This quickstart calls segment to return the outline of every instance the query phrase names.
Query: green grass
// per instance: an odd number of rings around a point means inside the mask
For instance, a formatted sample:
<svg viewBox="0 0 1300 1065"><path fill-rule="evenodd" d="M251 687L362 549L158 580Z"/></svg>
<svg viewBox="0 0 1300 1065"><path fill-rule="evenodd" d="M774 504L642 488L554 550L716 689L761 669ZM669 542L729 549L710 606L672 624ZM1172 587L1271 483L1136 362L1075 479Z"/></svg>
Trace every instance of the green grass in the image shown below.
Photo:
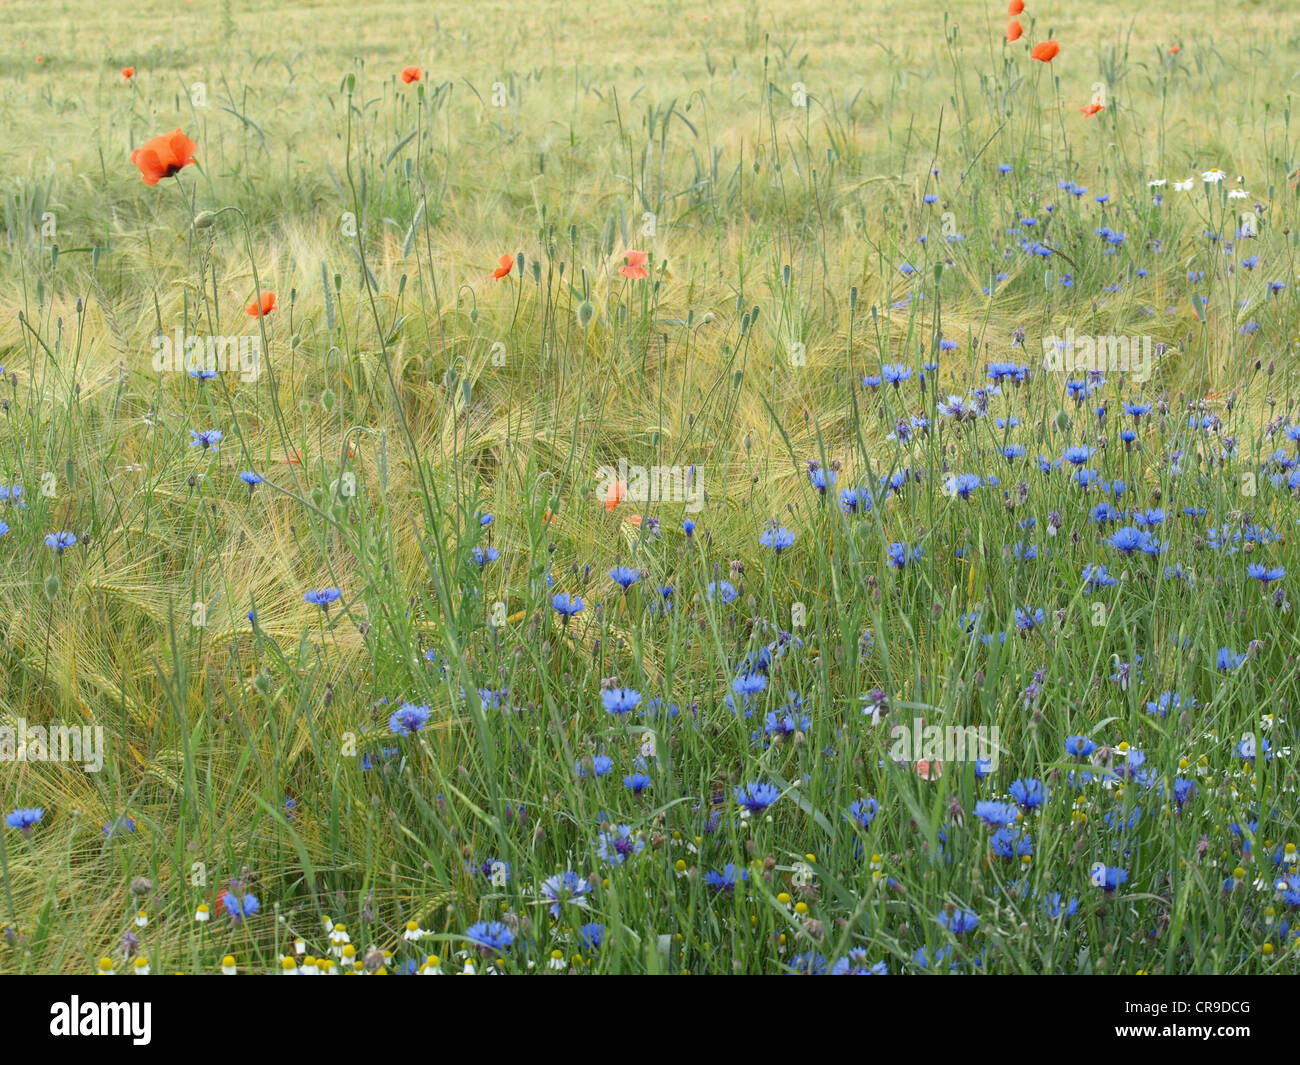
<svg viewBox="0 0 1300 1065"><path fill-rule="evenodd" d="M1299 836L1295 772L1297 493L1274 452L1296 459L1297 225L1288 86L1300 51L1285 4L1029 5L1020 42L1005 44L1003 6L956 0L931 13L875 4L862 16L817 1L795 16L753 4L548 7L504 1L431 17L428 5L189 5L148 0L125 8L12 2L1 9L0 486L24 488L0 513L0 726L74 724L104 729L103 769L9 760L0 779L4 809L43 808L35 829L0 834L0 972L81 972L147 958L153 972L279 971L286 952L328 956L330 921L345 925L360 958L393 972L433 954L458 973L472 923L502 919L516 938L491 964L513 972L778 972L809 953L920 972L916 954L994 973L1295 972L1294 909L1275 885ZM1083 404L1043 362L1043 339L1067 333L1148 338L1163 351L1148 382L1113 372ZM950 759L931 780L891 758L891 725L999 728L996 770ZM256 381L227 372L206 383L153 368L154 336L255 337L267 357ZM601 467L695 467L706 498L606 506ZM1016 826L1032 839L1032 858L994 858L974 805L1039 778L1049 797ZM197 142L196 163L149 188L129 160L133 148L180 126ZM990 360L1030 367L973 421L944 418L935 402L987 385ZM1124 556L1104 538L1156 507L1163 554ZM538 887L566 869L590 880L587 903L550 915ZM759 780L781 792L766 814L741 819L732 791ZM765 689L742 702L731 682L767 646L774 654ZM1099 488L1037 466L1086 445ZM240 923L214 909L233 879L262 906ZM403 701L430 707L428 726L399 738L388 718ZM627 827L626 861L600 858L601 818ZM765 717L798 696L790 736L763 737ZM606 713L602 687L642 693L630 716ZM557 591L583 596L587 608L565 625L550 605ZM958 909L978 914L978 929L953 936L935 918ZM943 490L960 473L997 476L961 500ZM899 388L861 383L890 363L913 371ZM1128 873L1113 893L1089 883L1097 862ZM779 554L758 539L773 520L797 537ZM1083 567L1105 562L1116 584L1085 592ZM648 279L618 273L631 249L649 252ZM869 489L874 505L845 513L838 490ZM1104 531L1089 515L1106 498L1126 515ZM1251 561L1287 570L1267 588L1245 574ZM720 893L705 878L730 863L744 880ZM1235 751L1247 733L1272 744L1253 764ZM1027 56L1049 33L1063 49L1049 66ZM876 819L855 830L849 804L871 796ZM278 298L264 320L244 312L262 289ZM306 590L340 588L328 611L303 601ZM810 461L838 478L824 496L809 481ZM894 542L924 552L901 569L888 564ZM1096 742L1084 763L1065 754L1070 735ZM607 575L618 564L641 574L626 592ZM1147 711L1164 691L1183 699L1166 717ZM222 430L217 448L191 446L191 432ZM43 539L62 529L79 540L60 554ZM893 436L914 417L931 425L902 444ZM1215 668L1221 647L1246 655L1234 670ZM1154 409L1137 421L1122 406L1141 395ZM588 922L604 925L598 950L581 940ZM1044 912L1057 892L1077 913Z"/></svg>

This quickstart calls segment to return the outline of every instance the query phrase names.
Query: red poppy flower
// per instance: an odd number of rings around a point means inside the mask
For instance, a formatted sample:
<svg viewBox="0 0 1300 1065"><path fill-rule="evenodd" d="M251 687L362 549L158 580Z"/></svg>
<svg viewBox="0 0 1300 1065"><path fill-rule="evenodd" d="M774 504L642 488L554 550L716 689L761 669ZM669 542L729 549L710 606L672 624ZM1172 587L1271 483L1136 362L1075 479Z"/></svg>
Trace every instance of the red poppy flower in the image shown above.
<svg viewBox="0 0 1300 1065"><path fill-rule="evenodd" d="M1036 44L1032 49L1031 54L1032 58L1045 63L1049 62L1057 56L1060 50L1058 42L1054 40L1049 40Z"/></svg>
<svg viewBox="0 0 1300 1065"><path fill-rule="evenodd" d="M1021 37L1023 30L1021 23L1017 19L1012 19L1009 23L1006 32L1006 39L1010 42L1016 41Z"/></svg>
<svg viewBox="0 0 1300 1065"><path fill-rule="evenodd" d="M270 291L263 291L260 295L260 299L249 304L246 309L246 313L251 317L264 317L270 314L276 307L276 300L275 293Z"/></svg>
<svg viewBox="0 0 1300 1065"><path fill-rule="evenodd" d="M604 503L606 511L613 511L626 498L628 487L626 481L616 481L607 491Z"/></svg>
<svg viewBox="0 0 1300 1065"><path fill-rule="evenodd" d="M1090 117L1105 109L1104 105L1097 102L1093 102L1080 109L1085 116Z"/></svg>
<svg viewBox="0 0 1300 1065"><path fill-rule="evenodd" d="M142 175L142 179L147 185L154 186L163 178L173 176L186 166L194 162L193 154L197 147L196 143L189 139L179 128L173 132L158 136L147 141L131 153L131 162L137 166Z"/></svg>
<svg viewBox="0 0 1300 1065"><path fill-rule="evenodd" d="M499 280L509 274L515 262L515 257L507 253L503 253L498 260L499 264L497 268L492 272L492 277Z"/></svg>
<svg viewBox="0 0 1300 1065"><path fill-rule="evenodd" d="M1177 54L1180 50L1180 45L1176 44L1167 49L1170 55Z"/></svg>
<svg viewBox="0 0 1300 1065"><path fill-rule="evenodd" d="M408 84L420 81L422 76L422 69L417 66L407 66L401 73L401 77L403 82Z"/></svg>
<svg viewBox="0 0 1300 1065"><path fill-rule="evenodd" d="M622 276L632 279L644 279L650 277L645 265L648 259L648 252L631 250L625 253L625 265L619 268L619 272Z"/></svg>
<svg viewBox="0 0 1300 1065"><path fill-rule="evenodd" d="M1023 0L1010 0L1008 8L1008 16L1012 17L1017 16L1023 12L1025 5Z"/></svg>
<svg viewBox="0 0 1300 1065"><path fill-rule="evenodd" d="M135 70L134 66L122 67L121 74L123 78L129 80L134 76Z"/></svg>
<svg viewBox="0 0 1300 1065"><path fill-rule="evenodd" d="M921 779L928 781L933 781L938 779L942 775L943 769L943 763L939 761L932 761L923 759L916 763L916 772Z"/></svg>

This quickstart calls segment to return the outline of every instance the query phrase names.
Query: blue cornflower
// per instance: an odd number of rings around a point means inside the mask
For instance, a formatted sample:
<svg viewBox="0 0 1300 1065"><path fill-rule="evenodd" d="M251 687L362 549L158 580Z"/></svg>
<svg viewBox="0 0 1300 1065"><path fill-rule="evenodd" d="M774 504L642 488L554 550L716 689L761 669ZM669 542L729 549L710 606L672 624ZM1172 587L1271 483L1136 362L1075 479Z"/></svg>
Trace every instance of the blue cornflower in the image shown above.
<svg viewBox="0 0 1300 1065"><path fill-rule="evenodd" d="M1036 627L1043 624L1045 620L1045 615L1042 608L1023 608L1016 607L1014 618L1016 627L1023 631L1031 631Z"/></svg>
<svg viewBox="0 0 1300 1065"><path fill-rule="evenodd" d="M391 732L404 736L408 736L424 727L433 713L428 705L405 702L389 717L389 727Z"/></svg>
<svg viewBox="0 0 1300 1065"><path fill-rule="evenodd" d="M634 835L630 826L625 824L602 827L597 844L597 854L603 860L613 865L619 865L629 858L641 852L646 845L644 840Z"/></svg>
<svg viewBox="0 0 1300 1065"><path fill-rule="evenodd" d="M1112 586L1117 583L1116 579L1108 574L1105 564L1090 564L1084 566L1082 573L1085 595L1102 588Z"/></svg>
<svg viewBox="0 0 1300 1065"><path fill-rule="evenodd" d="M836 471L825 469L817 462L809 462L808 467L808 474L810 482L819 492L824 495L828 487L832 487L837 479Z"/></svg>
<svg viewBox="0 0 1300 1065"><path fill-rule="evenodd" d="M1014 823L1019 815L1018 810L1013 804L988 800L977 802L974 809L974 815L990 827L998 827Z"/></svg>
<svg viewBox="0 0 1300 1065"><path fill-rule="evenodd" d="M260 910L260 902L257 896L247 892L237 895L229 891L222 894L221 901L225 909L235 922L254 915Z"/></svg>
<svg viewBox="0 0 1300 1065"><path fill-rule="evenodd" d="M263 478L257 473L249 471L239 473L240 479L251 488L263 482Z"/></svg>
<svg viewBox="0 0 1300 1065"><path fill-rule="evenodd" d="M839 959L830 967L828 975L888 975L888 967L884 961L869 963L867 953L864 948L852 948L846 956Z"/></svg>
<svg viewBox="0 0 1300 1065"><path fill-rule="evenodd" d="M995 856L1004 859L1031 857L1034 852L1032 842L1028 835L1021 831L1008 827L1004 827L995 832L990 838L990 846Z"/></svg>
<svg viewBox="0 0 1300 1065"><path fill-rule="evenodd" d="M767 677L763 672L746 670L738 675L732 682L732 688L735 693L746 697L764 690L767 685Z"/></svg>
<svg viewBox="0 0 1300 1065"><path fill-rule="evenodd" d="M922 549L918 547L910 550L904 543L893 542L889 544L887 548L888 561L891 566L902 569L909 561L918 561L922 556Z"/></svg>
<svg viewBox="0 0 1300 1065"><path fill-rule="evenodd" d="M1079 905L1078 897L1071 897L1063 904L1061 894L1057 891L1044 898L1043 909L1049 918L1056 919L1062 916L1071 917L1077 914Z"/></svg>
<svg viewBox="0 0 1300 1065"><path fill-rule="evenodd" d="M706 590L706 597L708 601L712 601L716 598L720 599L723 604L730 604L737 596L737 592L734 586L727 580L711 581Z"/></svg>
<svg viewBox="0 0 1300 1065"><path fill-rule="evenodd" d="M594 756L591 760L590 776L598 777L611 774L613 766L613 759L606 755L602 754ZM589 774L587 766L583 761L578 761L575 766L578 777L587 777Z"/></svg>
<svg viewBox="0 0 1300 1065"><path fill-rule="evenodd" d="M67 548L73 546L78 542L75 534L69 531L59 531L61 532L47 534L44 539L45 545L61 554Z"/></svg>
<svg viewBox="0 0 1300 1065"><path fill-rule="evenodd" d="M719 892L730 892L734 890L737 880L737 871L734 863L728 863L720 870L712 870L705 874L705 883L713 890ZM742 880L748 880L748 872L742 869L739 875Z"/></svg>
<svg viewBox="0 0 1300 1065"><path fill-rule="evenodd" d="M475 546L471 551L472 556L476 564L481 568L499 558L499 551L493 547L482 548Z"/></svg>
<svg viewBox="0 0 1300 1065"><path fill-rule="evenodd" d="M634 689L624 688L608 688L601 692L601 698L605 709L615 716L628 713L637 707L641 701L642 696L640 692Z"/></svg>
<svg viewBox="0 0 1300 1065"><path fill-rule="evenodd" d="M328 609L329 605L340 598L342 591L338 588L324 588L306 591L303 596L306 602Z"/></svg>
<svg viewBox="0 0 1300 1065"><path fill-rule="evenodd" d="M222 431L218 429L205 430L201 432L197 432L191 429L189 431L192 438L190 447L202 446L205 450L211 448L215 450L215 445L222 439L223 435Z"/></svg>
<svg viewBox="0 0 1300 1065"><path fill-rule="evenodd" d="M1129 526L1125 526L1114 533L1106 542L1127 556L1139 550L1145 550L1151 539L1149 534L1140 529Z"/></svg>
<svg viewBox="0 0 1300 1065"><path fill-rule="evenodd" d="M552 604L554 610L566 621L584 609L585 605L581 597L577 596L572 597L567 593L558 593L553 597Z"/></svg>
<svg viewBox="0 0 1300 1065"><path fill-rule="evenodd" d="M541 886L540 892L544 900L549 903L552 916L559 918L563 904L572 904L584 908L587 904L586 896L591 892L591 884L587 879L580 877L575 871L569 870L562 873L553 875L545 880Z"/></svg>
<svg viewBox="0 0 1300 1065"><path fill-rule="evenodd" d="M763 545L771 547L778 555L781 551L790 547L795 542L795 534L789 530L774 523L770 523L760 536L758 541Z"/></svg>
<svg viewBox="0 0 1300 1065"><path fill-rule="evenodd" d="M1243 653L1238 653L1226 647L1218 650L1216 658L1216 669L1223 671L1236 670L1245 660L1247 656Z"/></svg>
<svg viewBox="0 0 1300 1065"><path fill-rule="evenodd" d="M1276 567L1270 568L1258 563L1248 564L1247 571L1248 577L1260 580L1264 584L1282 579L1285 575L1286 571L1284 567Z"/></svg>
<svg viewBox="0 0 1300 1065"><path fill-rule="evenodd" d="M1095 742L1083 735L1068 737L1065 741L1065 750L1067 754L1077 759L1087 758L1097 748Z"/></svg>
<svg viewBox="0 0 1300 1065"><path fill-rule="evenodd" d="M609 575L614 582L618 584L626 590L639 579L640 575L636 569L624 566L617 566L610 570Z"/></svg>
<svg viewBox="0 0 1300 1065"><path fill-rule="evenodd" d="M882 378L887 383L893 384L895 388L912 377L913 373L911 368L898 364L887 364L881 367Z"/></svg>
<svg viewBox="0 0 1300 1065"><path fill-rule="evenodd" d="M625 787L632 791L634 795L638 795L651 786L651 778L647 775L640 772L627 775L622 779Z"/></svg>
<svg viewBox="0 0 1300 1065"><path fill-rule="evenodd" d="M514 934L503 922L493 921L489 922L478 922L468 928L465 936L480 949L483 954L503 951L509 947L514 939Z"/></svg>
<svg viewBox="0 0 1300 1065"><path fill-rule="evenodd" d="M43 818L43 808L16 808L10 813L6 815L5 822L9 827L17 829L25 834L30 835L35 827Z"/></svg>
<svg viewBox="0 0 1300 1065"><path fill-rule="evenodd" d="M963 499L968 499L971 495L982 483L981 479L978 475L970 474L960 474L949 477L945 484L945 490L947 494Z"/></svg>
<svg viewBox="0 0 1300 1065"><path fill-rule="evenodd" d="M1147 702L1146 707L1148 713L1156 714L1161 717L1166 717L1170 709L1178 710L1184 708L1191 709L1197 705L1195 698L1190 697L1186 700L1178 693L1174 691L1165 691L1160 694L1155 702Z"/></svg>
<svg viewBox="0 0 1300 1065"><path fill-rule="evenodd" d="M878 801L871 796L864 799L855 800L850 804L848 812L845 817L864 829L869 828L878 813Z"/></svg>
<svg viewBox="0 0 1300 1065"><path fill-rule="evenodd" d="M1049 798L1049 793L1040 780L1033 778L1016 779L1010 786L1009 793L1016 804L1026 810L1030 810L1042 805Z"/></svg>
<svg viewBox="0 0 1300 1065"><path fill-rule="evenodd" d="M777 801L780 796L779 788L769 783L758 781L745 786L738 786L733 790L737 803L744 809L752 814L758 814L765 810Z"/></svg>
<svg viewBox="0 0 1300 1065"><path fill-rule="evenodd" d="M973 911L965 910L955 910L950 913L946 912L938 914L936 919L939 924L954 935L961 935L973 930L977 927L979 919Z"/></svg>

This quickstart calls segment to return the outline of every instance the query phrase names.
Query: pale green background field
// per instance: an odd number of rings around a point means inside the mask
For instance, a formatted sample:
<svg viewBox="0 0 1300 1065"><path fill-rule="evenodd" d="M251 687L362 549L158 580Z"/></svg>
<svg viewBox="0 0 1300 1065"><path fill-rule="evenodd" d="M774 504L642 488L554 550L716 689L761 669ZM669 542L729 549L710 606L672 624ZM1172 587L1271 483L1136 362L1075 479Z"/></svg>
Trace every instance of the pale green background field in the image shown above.
<svg viewBox="0 0 1300 1065"><path fill-rule="evenodd" d="M390 605L422 591L416 474L401 449L373 321L340 215L350 207L342 78L357 75L352 159L366 174L366 233L383 322L408 317L388 347L417 452L499 515L499 543L514 561L556 539L556 568L608 560L634 537L577 494L602 455L663 456L719 471L717 528L752 544L751 494L772 514L807 487L764 401L771 402L801 460L847 428L848 411L825 399L909 334L905 313L865 340L865 307L900 301L912 285L895 268L915 252L919 201L937 140L941 187L972 247L1010 212L1003 185L959 173L979 160L1017 163L1027 204L1071 177L1130 203L1148 200L1147 181L1220 167L1268 206L1270 276L1296 277L1292 177L1297 164L1287 112L1300 67L1300 9L1290 2L1029 2L1020 43L1004 47L1002 3L742 4L356 3L4 2L0 4L0 180L6 239L0 250L0 364L24 380L9 396L24 417L0 426L0 472L35 489L41 471L58 470L60 491L41 513L47 529L95 527L95 549L71 556L57 613L31 575L54 566L38 541L0 579L7 660L0 672L0 711L124 722L114 782L24 768L23 803L86 813L78 828L64 817L40 856L14 849L15 882L34 900L57 867L57 898L79 909L74 932L41 962L77 970L111 941L123 917L120 884L106 890L99 826L130 807L143 824L156 813L161 865L184 870L190 846L220 851L236 867L258 806L237 754L272 740L247 741L221 712L255 701L247 606L255 601L263 630L300 654L275 668L279 697L315 706L327 678L340 693L319 727L341 731L380 696L358 627L342 624L321 642L301 590L333 583L358 596L369 577L329 529L308 535L301 500L263 492L254 508L234 478L251 465L303 495L331 484L351 424L387 430L392 454L354 433L355 466L372 492L387 462L383 529L399 574ZM1150 329L1173 346L1196 333L1158 385L1200 391L1237 387L1245 365L1232 309L1199 332L1180 292L1181 312L1139 327L1136 301L1090 302L1099 272L1063 319L1044 310L1040 287L987 306L975 268L957 261L970 291L945 305L944 332L1005 356L1015 326L1045 333L1055 322L1112 334ZM159 382L149 368L151 335L195 319L202 262L212 330L244 333L254 277L234 216L194 244L178 184L201 211L235 204L248 216L261 286L277 291L281 308L269 323L291 443L266 411L266 383L199 400L189 380ZM642 244L670 265L657 314L713 323L634 350L571 329L544 372L537 352L548 321L529 272L553 240L557 257L585 267L597 306L617 293L622 250ZM128 160L133 146L180 126L199 143L197 168L149 189ZM183 778L193 764L168 709L204 703L217 721L201 801ZM228 432L208 496L194 493L186 428L217 424ZM207 633L174 652L168 628L197 596L212 603ZM285 777L319 772L300 721L282 741ZM327 331L322 267L345 278L336 309L344 340ZM1187 213L1168 260L1190 263L1205 228ZM737 343L738 300L765 308L751 349ZM501 253L525 253L527 284L488 279ZM397 73L416 64L440 102L420 109ZM534 492L540 468L566 503L555 524L539 532L547 491ZM1050 33L1064 48L1050 69L1023 61L1025 48ZM849 287L858 288L856 362L844 361ZM57 217L57 269L36 232L46 211ZM798 337L807 344L808 372L786 372L782 353ZM1295 327L1271 322L1267 353L1283 358ZM1095 120L1078 114L1101 81L1110 104ZM656 238L635 236L646 202L661 215ZM517 335L503 369L487 364L491 343ZM745 352L746 389L727 391L738 347ZM282 464L290 447L305 451L301 485ZM324 828L307 821L313 855L328 860ZM793 83L807 86L809 110L788 106ZM512 608L527 578L517 563L509 579ZM318 415L326 388L340 397L334 417ZM495 81L508 84L508 107L490 106ZM189 831L171 834L181 792ZM192 106L193 83L205 84L207 107ZM78 341L76 298L87 300Z"/></svg>

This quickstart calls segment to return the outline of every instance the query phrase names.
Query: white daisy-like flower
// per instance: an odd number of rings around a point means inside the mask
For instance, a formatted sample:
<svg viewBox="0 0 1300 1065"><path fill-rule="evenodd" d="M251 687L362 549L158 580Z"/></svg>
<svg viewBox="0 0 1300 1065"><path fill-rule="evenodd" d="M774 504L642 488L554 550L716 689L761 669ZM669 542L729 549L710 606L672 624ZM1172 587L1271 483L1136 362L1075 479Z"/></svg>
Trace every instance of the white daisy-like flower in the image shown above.
<svg viewBox="0 0 1300 1065"><path fill-rule="evenodd" d="M142 956L135 959L132 972L137 975L149 975L151 970L148 961L145 957Z"/></svg>
<svg viewBox="0 0 1300 1065"><path fill-rule="evenodd" d="M1202 173L1202 180L1207 183L1216 184L1222 181L1226 176L1223 171L1217 168L1214 168Z"/></svg>
<svg viewBox="0 0 1300 1065"><path fill-rule="evenodd" d="M1180 181L1175 181L1173 187L1175 191L1189 191L1192 189L1194 182L1194 178L1190 178Z"/></svg>
<svg viewBox="0 0 1300 1065"><path fill-rule="evenodd" d="M1161 178L1159 179L1155 179L1148 182L1148 187L1162 187L1167 184L1167 179Z"/></svg>
<svg viewBox="0 0 1300 1065"><path fill-rule="evenodd" d="M225 955L222 960L221 971L223 975L236 975L237 971L235 958L231 955Z"/></svg>
<svg viewBox="0 0 1300 1065"><path fill-rule="evenodd" d="M408 921L403 936L403 940L414 942L419 940L427 934L419 925L417 921Z"/></svg>
<svg viewBox="0 0 1300 1065"><path fill-rule="evenodd" d="M444 975L440 966L440 958L436 955L431 955L426 958L420 970L420 975Z"/></svg>
<svg viewBox="0 0 1300 1065"><path fill-rule="evenodd" d="M1247 190L1239 188L1235 188L1229 191L1228 196L1231 199L1245 199L1249 198L1249 194Z"/></svg>
<svg viewBox="0 0 1300 1065"><path fill-rule="evenodd" d="M210 918L210 907L205 903L198 906L195 913L195 921L199 923L207 922Z"/></svg>

